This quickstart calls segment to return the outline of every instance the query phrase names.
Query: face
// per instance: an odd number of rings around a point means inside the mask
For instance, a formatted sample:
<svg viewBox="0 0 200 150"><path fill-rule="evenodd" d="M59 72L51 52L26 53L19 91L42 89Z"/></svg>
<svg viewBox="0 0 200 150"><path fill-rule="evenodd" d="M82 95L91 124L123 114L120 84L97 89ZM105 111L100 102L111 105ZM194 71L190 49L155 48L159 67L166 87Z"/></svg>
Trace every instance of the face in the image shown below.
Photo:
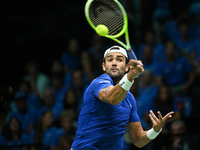
<svg viewBox="0 0 200 150"><path fill-rule="evenodd" d="M180 34L183 36L185 36L189 34L189 27L186 23L182 23L179 27Z"/></svg>
<svg viewBox="0 0 200 150"><path fill-rule="evenodd" d="M103 69L107 74L111 76L111 78L121 79L123 76L128 70L128 65L126 63L126 58L123 54L115 52L111 53L109 53L105 58L105 63L102 64Z"/></svg>
<svg viewBox="0 0 200 150"><path fill-rule="evenodd" d="M148 43L154 43L155 39L155 38L154 34L150 31L148 31L145 36L145 41Z"/></svg>
<svg viewBox="0 0 200 150"><path fill-rule="evenodd" d="M62 125L66 131L70 131L72 126L72 121L70 117L64 117L61 122Z"/></svg>
<svg viewBox="0 0 200 150"><path fill-rule="evenodd" d="M160 100L165 101L167 100L168 96L168 91L166 87L161 87L160 92Z"/></svg>
<svg viewBox="0 0 200 150"><path fill-rule="evenodd" d="M10 127L10 130L13 131L17 131L18 130L20 126L19 122L16 118L12 118L10 121L10 125L9 123Z"/></svg>
<svg viewBox="0 0 200 150"><path fill-rule="evenodd" d="M167 42L165 48L166 53L167 57L169 57L174 56L176 48L175 47L174 43L170 42Z"/></svg>
<svg viewBox="0 0 200 150"><path fill-rule="evenodd" d="M72 91L68 91L66 96L66 100L65 98L67 104L70 105L74 105L76 101L76 96L74 92Z"/></svg>
<svg viewBox="0 0 200 150"><path fill-rule="evenodd" d="M54 94L52 90L48 89L47 88L44 92L43 99L43 103L44 101L45 105L52 106L54 103Z"/></svg>
<svg viewBox="0 0 200 150"><path fill-rule="evenodd" d="M68 49L72 55L76 54L76 52L77 52L79 47L79 43L77 39L71 39L69 43L69 48Z"/></svg>
<svg viewBox="0 0 200 150"><path fill-rule="evenodd" d="M53 113L51 111L47 111L42 117L42 121L44 125L45 123L48 127L49 126L52 124L53 120Z"/></svg>
<svg viewBox="0 0 200 150"><path fill-rule="evenodd" d="M51 71L54 72L62 72L62 68L63 70L62 65L59 61L55 61L52 65Z"/></svg>
<svg viewBox="0 0 200 150"><path fill-rule="evenodd" d="M81 71L79 70L78 70L74 72L72 76L72 80L74 81L72 81L75 87L78 89L82 88L83 84L84 79L83 81L83 75Z"/></svg>

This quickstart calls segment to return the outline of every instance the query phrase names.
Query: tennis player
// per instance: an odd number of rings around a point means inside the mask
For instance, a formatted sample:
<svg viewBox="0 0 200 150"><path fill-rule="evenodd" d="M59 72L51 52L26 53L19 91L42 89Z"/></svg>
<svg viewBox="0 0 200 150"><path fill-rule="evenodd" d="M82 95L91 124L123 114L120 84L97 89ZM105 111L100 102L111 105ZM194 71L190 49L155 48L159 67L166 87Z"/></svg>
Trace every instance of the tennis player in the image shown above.
<svg viewBox="0 0 200 150"><path fill-rule="evenodd" d="M123 146L123 134L124 136L126 125L128 129L132 138L133 143L140 148L146 145L158 135L161 131L164 124L167 119L172 117L173 112L169 112L166 116L162 117L161 113L157 112L158 117L150 110L149 116L151 120L153 125L151 129L147 131L144 131L141 125L140 120L137 113L136 102L134 97L129 91L136 78L144 71L142 62L130 59L128 63L128 58L127 53L125 49L119 46L113 46L105 51L102 66L105 73L93 80L86 90L84 94L84 102L79 116L77 132L71 148L73 150L122 150Z"/></svg>

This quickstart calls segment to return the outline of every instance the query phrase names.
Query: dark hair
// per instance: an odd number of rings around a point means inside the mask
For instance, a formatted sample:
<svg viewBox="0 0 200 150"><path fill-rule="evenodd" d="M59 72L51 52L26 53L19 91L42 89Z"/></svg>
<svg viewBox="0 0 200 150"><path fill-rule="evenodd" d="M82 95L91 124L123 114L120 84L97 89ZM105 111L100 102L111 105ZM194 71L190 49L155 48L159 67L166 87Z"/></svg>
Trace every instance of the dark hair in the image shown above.
<svg viewBox="0 0 200 150"><path fill-rule="evenodd" d="M163 109L161 108L168 107L170 109L171 108L173 104L172 105L173 101L173 95L169 87L164 85L162 86L158 89L157 95L155 100L155 104L158 109ZM161 100L160 102L160 95L162 88L166 88L167 90L168 95L167 93L167 99L165 103L164 104Z"/></svg>
<svg viewBox="0 0 200 150"><path fill-rule="evenodd" d="M12 132L10 128L10 124L12 119L16 119L16 120L18 123L19 124L19 128L17 132L18 139L20 139L23 132L22 125L21 127L21 123L18 118L15 117L11 117L8 122L9 123L6 123L2 129L2 134L5 138L8 142L9 141L12 140L13 136L12 138Z"/></svg>
<svg viewBox="0 0 200 150"><path fill-rule="evenodd" d="M42 144L43 134L44 133L42 128L42 124L41 117L45 115L46 113L51 112L51 113L53 112L49 109L48 109L43 112L42 113L40 117L40 118L36 124L35 131L34 140L35 144Z"/></svg>

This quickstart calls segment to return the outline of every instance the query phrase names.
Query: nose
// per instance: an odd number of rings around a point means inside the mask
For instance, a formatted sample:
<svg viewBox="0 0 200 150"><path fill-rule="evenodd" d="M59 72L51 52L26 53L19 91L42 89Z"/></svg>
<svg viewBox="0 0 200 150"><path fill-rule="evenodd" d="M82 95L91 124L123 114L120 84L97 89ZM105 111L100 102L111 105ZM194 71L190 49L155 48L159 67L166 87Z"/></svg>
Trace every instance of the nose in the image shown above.
<svg viewBox="0 0 200 150"><path fill-rule="evenodd" d="M117 61L114 59L113 58L112 65L113 66L117 66Z"/></svg>

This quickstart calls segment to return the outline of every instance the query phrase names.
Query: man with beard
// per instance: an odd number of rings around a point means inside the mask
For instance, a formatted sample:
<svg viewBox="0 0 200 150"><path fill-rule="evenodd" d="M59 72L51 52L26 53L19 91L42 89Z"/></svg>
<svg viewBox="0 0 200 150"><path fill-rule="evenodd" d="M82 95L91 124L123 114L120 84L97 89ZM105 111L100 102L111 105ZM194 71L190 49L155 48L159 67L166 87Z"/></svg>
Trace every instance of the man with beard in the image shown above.
<svg viewBox="0 0 200 150"><path fill-rule="evenodd" d="M128 63L128 58L126 50L124 48L117 46L113 46L106 50L104 54L104 59L102 65L102 67L105 73L93 80L86 90L84 94L84 98L83 106L80 113L78 123L78 127L77 131L76 136L72 145L72 150L121 150L123 147L123 136L125 132L126 124L132 138L134 144L138 147L143 147L156 137L160 132L165 122L168 118L172 117L173 112L169 112L166 116L162 117L161 113L157 111L158 115L158 118L151 110L149 116L153 125L152 130L144 131L141 125L140 120L137 113L136 102L134 97L129 91L135 79L144 71L142 63L143 62L130 59Z"/></svg>

